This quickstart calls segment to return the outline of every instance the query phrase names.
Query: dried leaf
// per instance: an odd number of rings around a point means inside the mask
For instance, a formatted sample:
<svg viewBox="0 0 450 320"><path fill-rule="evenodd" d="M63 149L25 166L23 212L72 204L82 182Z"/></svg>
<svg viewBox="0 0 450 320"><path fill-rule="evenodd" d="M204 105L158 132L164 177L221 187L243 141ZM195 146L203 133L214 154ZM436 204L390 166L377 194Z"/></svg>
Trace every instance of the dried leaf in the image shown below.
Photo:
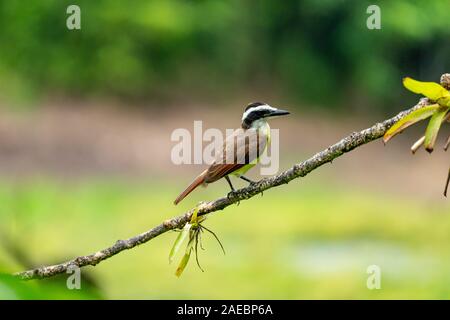
<svg viewBox="0 0 450 320"><path fill-rule="evenodd" d="M444 146L444 150L447 151L447 150L450 145L450 135L447 139L447 140Z"/></svg>
<svg viewBox="0 0 450 320"><path fill-rule="evenodd" d="M411 148L412 153L415 154L418 149L423 145L425 140L425 136L423 136L413 144Z"/></svg>
<svg viewBox="0 0 450 320"><path fill-rule="evenodd" d="M450 167L449 170L447 178L445 187L444 192L444 196L447 196L448 187L450 182Z"/></svg>
<svg viewBox="0 0 450 320"><path fill-rule="evenodd" d="M385 134L383 138L384 143L386 143L393 137L408 127L412 125L433 115L441 107L437 104L433 104L419 109L412 112L394 124Z"/></svg>

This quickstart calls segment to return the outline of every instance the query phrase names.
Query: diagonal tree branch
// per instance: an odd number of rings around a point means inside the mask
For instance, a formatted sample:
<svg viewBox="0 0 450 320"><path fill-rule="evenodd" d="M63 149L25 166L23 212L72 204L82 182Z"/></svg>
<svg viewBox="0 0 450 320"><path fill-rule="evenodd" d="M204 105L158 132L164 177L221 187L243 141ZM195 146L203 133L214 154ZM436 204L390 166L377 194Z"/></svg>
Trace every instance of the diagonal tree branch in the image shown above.
<svg viewBox="0 0 450 320"><path fill-rule="evenodd" d="M198 207L198 215L200 216L223 209L242 200L246 200L268 189L288 183L294 179L306 176L310 172L352 150L367 143L378 139L383 136L388 129L397 121L413 111L430 104L427 98L422 98L417 105L410 109L401 112L394 117L372 126L359 132L354 132L333 145L332 145L308 159L295 165L289 169L275 176L263 179L254 184L231 193L226 196L210 202L202 202ZM125 240L118 240L114 245L89 255L76 257L72 260L55 265L41 267L13 274L22 280L41 279L50 277L66 272L69 267L82 267L90 265L94 266L103 261L125 250L130 249L147 242L152 239L170 230L181 228L189 221L194 210L194 208L181 215L165 221L161 224L143 233Z"/></svg>

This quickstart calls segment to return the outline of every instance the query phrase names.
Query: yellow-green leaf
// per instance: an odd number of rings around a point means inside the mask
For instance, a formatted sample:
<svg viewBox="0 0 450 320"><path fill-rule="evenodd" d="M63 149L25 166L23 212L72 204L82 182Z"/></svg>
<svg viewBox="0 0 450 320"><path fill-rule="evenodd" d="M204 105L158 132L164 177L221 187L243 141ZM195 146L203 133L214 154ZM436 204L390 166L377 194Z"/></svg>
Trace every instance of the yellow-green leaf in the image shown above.
<svg viewBox="0 0 450 320"><path fill-rule="evenodd" d="M409 114L394 124L384 135L383 140L386 144L389 140L397 134L401 132L408 127L412 125L433 115L440 107L438 104L432 104L434 105L426 106L414 111Z"/></svg>
<svg viewBox="0 0 450 320"><path fill-rule="evenodd" d="M172 262L174 257L179 250L182 244L185 240L188 235L192 225L188 223L186 223L186 224L182 230L178 235L173 245L169 255L169 263L171 263Z"/></svg>
<svg viewBox="0 0 450 320"><path fill-rule="evenodd" d="M194 238L195 236L193 231L191 230L189 234L189 241L186 248L185 253L175 273L178 277L181 275L187 265L192 251L194 246Z"/></svg>
<svg viewBox="0 0 450 320"><path fill-rule="evenodd" d="M446 107L450 107L450 96L446 97L443 97L438 100L438 103L442 106Z"/></svg>
<svg viewBox="0 0 450 320"><path fill-rule="evenodd" d="M434 82L424 82L418 81L408 77L403 78L403 83L406 88L414 93L421 94L434 101L436 101L441 98L450 97L450 92L443 87L439 84Z"/></svg>
<svg viewBox="0 0 450 320"><path fill-rule="evenodd" d="M195 208L190 220L190 223L193 224L193 225L198 223L197 219L198 215L198 207Z"/></svg>
<svg viewBox="0 0 450 320"><path fill-rule="evenodd" d="M191 250L188 251L190 252L186 252L181 261L175 273L176 276L179 277L180 277L188 263L190 258Z"/></svg>
<svg viewBox="0 0 450 320"><path fill-rule="evenodd" d="M446 115L449 110L449 108L441 108L436 112L434 113L430 120L426 130L425 137L425 141L424 145L426 150L431 153L433 151L435 142L440 128L443 121Z"/></svg>

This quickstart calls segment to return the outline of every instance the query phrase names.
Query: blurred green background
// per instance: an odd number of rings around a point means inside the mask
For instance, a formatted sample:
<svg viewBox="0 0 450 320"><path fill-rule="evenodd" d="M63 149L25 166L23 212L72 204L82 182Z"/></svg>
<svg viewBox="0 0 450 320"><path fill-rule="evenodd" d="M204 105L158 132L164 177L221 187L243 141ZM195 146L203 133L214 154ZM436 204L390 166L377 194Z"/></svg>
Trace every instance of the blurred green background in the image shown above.
<svg viewBox="0 0 450 320"><path fill-rule="evenodd" d="M239 126L242 110L249 101L263 101L292 111L290 118L274 120L271 127L280 129L281 171L333 143L353 130L360 130L415 104L419 97L401 88L401 77L408 76L426 81L438 81L441 74L450 71L450 3L446 1L267 1L76 1L0 1L0 6L0 299L186 298L213 299L313 299L450 298L450 203L441 195L448 168L448 154L438 147L431 157L423 151L412 157L408 146L423 132L423 125L412 128L385 147L376 142L363 147L304 178L212 215L205 224L219 235L227 253L223 255L212 237L205 237L206 250L200 253L204 274L191 262L181 279L174 276L176 264L168 265L168 254L177 234L167 233L138 248L120 254L94 267L82 269L82 290L66 289L67 274L48 280L17 283L8 274L35 266L55 263L99 250L121 239L136 235L204 200L214 199L228 192L227 184L222 181L194 193L177 207L172 206L173 199L204 166L176 166L170 161L171 133L176 128L192 129L194 120L204 120L204 127L231 128ZM81 30L66 29L66 7L77 3L81 9ZM368 5L377 4L381 10L381 30L369 30L366 25ZM367 289L367 266L378 265L382 271L381 290ZM448 126L442 129L439 147L450 132ZM257 180L258 169L250 175Z"/></svg>
<svg viewBox="0 0 450 320"><path fill-rule="evenodd" d="M2 1L0 5L0 50L2 54L0 83L5 93L42 95L49 91L85 97L93 95L158 101L185 98L187 91L191 98L214 100L235 97L237 92L245 94L251 89L268 89L294 102L304 100L330 108L338 103L356 104L355 95L367 103L376 103L377 109L390 109L388 102L399 102L398 83L402 76L419 74L425 78L435 78L449 68L450 45L448 41L450 22L448 15L449 5L447 1L377 1L382 11L382 31L369 31L366 26L368 1L277 1L225 1L215 0L175 1L171 0L135 1L128 3L113 1L78 1L82 14L82 32L69 32L65 27L67 7L72 1L31 1L26 6L16 1Z"/></svg>

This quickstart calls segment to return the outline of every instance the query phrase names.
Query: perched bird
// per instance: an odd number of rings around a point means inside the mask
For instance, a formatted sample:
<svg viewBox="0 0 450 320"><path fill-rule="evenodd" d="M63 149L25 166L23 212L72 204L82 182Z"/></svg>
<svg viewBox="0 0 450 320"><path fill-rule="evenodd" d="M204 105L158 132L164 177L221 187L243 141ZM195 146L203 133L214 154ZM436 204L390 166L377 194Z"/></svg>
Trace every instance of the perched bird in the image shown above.
<svg viewBox="0 0 450 320"><path fill-rule="evenodd" d="M245 109L242 118L241 128L234 131L231 135L227 137L220 151L216 154L214 162L196 178L193 181L175 200L173 204L177 204L196 188L200 185L206 185L222 178L226 179L232 191L235 191L228 175L232 174L252 184L254 182L243 175L258 162L259 158L270 142L270 127L266 120L269 117L287 115L288 111L278 109L261 102L255 102L249 104Z"/></svg>

